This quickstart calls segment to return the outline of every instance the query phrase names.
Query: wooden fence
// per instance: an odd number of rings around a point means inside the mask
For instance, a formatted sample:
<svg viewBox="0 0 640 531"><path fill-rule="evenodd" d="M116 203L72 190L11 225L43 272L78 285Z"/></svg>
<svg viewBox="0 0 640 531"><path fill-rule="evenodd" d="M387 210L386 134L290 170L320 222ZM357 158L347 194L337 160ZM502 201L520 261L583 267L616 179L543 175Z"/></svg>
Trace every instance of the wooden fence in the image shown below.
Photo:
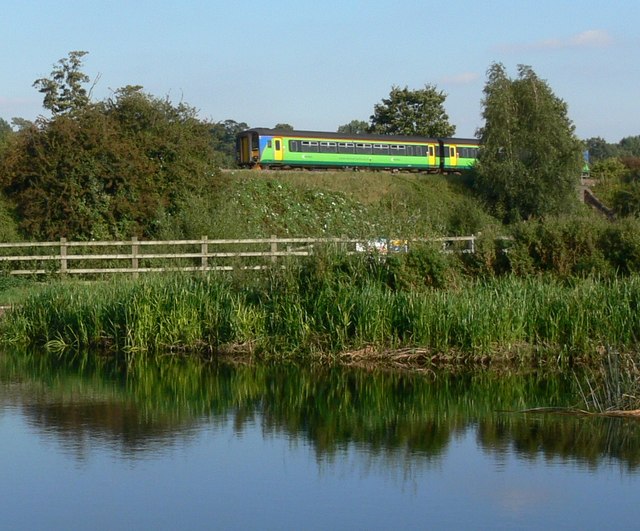
<svg viewBox="0 0 640 531"><path fill-rule="evenodd" d="M367 252L382 255L398 252L406 252L413 243L432 241L442 246L443 252L475 252L475 236L435 238L431 239L397 240L386 239L370 240L342 238L281 238L221 240L209 239L205 236L198 240L146 241L135 238L125 241L68 241L63 238L55 242L36 242L0 243L0 272L13 275L74 274L94 275L98 274L129 273L136 276L140 273L174 271L203 271L245 269L263 269L285 257L310 256L318 246L331 246L349 254Z"/></svg>

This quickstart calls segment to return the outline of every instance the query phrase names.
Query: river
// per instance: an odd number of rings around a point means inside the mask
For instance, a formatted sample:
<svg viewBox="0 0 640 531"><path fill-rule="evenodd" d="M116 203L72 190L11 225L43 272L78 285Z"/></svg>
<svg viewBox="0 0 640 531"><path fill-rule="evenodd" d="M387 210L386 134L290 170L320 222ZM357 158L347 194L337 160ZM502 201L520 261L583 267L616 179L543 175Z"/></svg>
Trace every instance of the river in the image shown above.
<svg viewBox="0 0 640 531"><path fill-rule="evenodd" d="M55 356L11 352L0 355L0 527L13 530L154 529L305 529L637 529L640 521L640 422L636 420L519 412L530 407L579 405L575 375L478 371L470 373L424 372L319 366L214 364L169 357L126 365L88 355L60 362Z"/></svg>

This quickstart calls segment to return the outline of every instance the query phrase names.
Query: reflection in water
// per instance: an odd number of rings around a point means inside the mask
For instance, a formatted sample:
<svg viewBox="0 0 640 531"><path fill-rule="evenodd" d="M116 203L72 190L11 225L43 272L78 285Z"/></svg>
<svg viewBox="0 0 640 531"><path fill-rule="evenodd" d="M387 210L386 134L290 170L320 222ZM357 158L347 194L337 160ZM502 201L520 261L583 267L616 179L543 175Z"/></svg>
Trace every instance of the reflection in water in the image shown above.
<svg viewBox="0 0 640 531"><path fill-rule="evenodd" d="M557 375L476 373L431 375L347 368L212 364L177 358L150 360L128 368L114 361L88 356L64 363L44 354L8 353L0 356L0 416L4 407L16 407L34 429L55 439L81 460L89 446L100 444L131 460L170 446L176 441L191 437L199 427L232 424L236 435L259 423L264 435L277 434L312 445L319 460L328 460L354 446L395 466L399 459L407 463L413 459L428 460L440 459L457 436L475 430L477 443L484 451L498 457L511 452L524 459L571 460L593 467L616 460L628 469L636 469L640 462L640 423L632 420L512 413L504 412L542 406L573 406L578 395L575 379Z"/></svg>

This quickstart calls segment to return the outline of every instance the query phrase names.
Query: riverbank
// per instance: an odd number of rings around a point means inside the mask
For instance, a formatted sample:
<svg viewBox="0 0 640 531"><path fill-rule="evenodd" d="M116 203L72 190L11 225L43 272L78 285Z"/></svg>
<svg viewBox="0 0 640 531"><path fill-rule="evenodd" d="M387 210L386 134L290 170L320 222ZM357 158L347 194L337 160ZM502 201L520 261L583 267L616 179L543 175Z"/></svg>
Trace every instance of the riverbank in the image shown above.
<svg viewBox="0 0 640 531"><path fill-rule="evenodd" d="M626 351L636 350L640 323L640 276L601 280L591 278L562 280L552 277L535 276L430 282L414 281L429 275L427 271L407 273L407 263L392 264L369 257L317 257L261 274L162 275L133 280L115 280L93 284L53 283L29 295L1 321L1 331L4 342L63 352L89 349L133 357L147 353L184 352L212 356L237 353L259 359L382 360L392 352L397 362L415 365L505 363L561 366L596 361L605 347ZM433 278L447 273L432 270Z"/></svg>

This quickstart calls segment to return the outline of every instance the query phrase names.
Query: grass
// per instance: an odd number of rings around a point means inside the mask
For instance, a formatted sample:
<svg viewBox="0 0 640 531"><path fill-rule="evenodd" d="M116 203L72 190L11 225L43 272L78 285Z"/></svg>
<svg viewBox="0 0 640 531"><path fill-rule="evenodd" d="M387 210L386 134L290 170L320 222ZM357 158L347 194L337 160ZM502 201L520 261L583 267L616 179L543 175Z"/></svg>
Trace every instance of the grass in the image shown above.
<svg viewBox="0 0 640 531"><path fill-rule="evenodd" d="M449 176L418 174L394 174L386 172L325 172L315 171L265 172L238 170L223 173L213 189L186 195L181 209L161 224L159 237L169 239L194 238L206 235L212 238L267 237L273 234L280 236L421 237L432 235L469 235L497 222L487 214L461 176Z"/></svg>
<svg viewBox="0 0 640 531"><path fill-rule="evenodd" d="M506 359L527 363L565 365L592 361L603 344L629 351L637 347L640 328L640 276L604 281L589 279L562 281L549 277L508 277L478 281L468 280L442 287L401 283L389 270L391 265L366 258L326 255L293 264L283 270L274 269L264 276L152 276L135 281L119 279L95 285L54 283L35 292L2 320L2 336L6 342L45 347L59 351L95 348L134 356L140 353L179 351L218 353L237 349L263 358L310 357L328 360L345 352L371 350L379 353L401 349L421 350L430 358L456 359L458 363L497 362Z"/></svg>

